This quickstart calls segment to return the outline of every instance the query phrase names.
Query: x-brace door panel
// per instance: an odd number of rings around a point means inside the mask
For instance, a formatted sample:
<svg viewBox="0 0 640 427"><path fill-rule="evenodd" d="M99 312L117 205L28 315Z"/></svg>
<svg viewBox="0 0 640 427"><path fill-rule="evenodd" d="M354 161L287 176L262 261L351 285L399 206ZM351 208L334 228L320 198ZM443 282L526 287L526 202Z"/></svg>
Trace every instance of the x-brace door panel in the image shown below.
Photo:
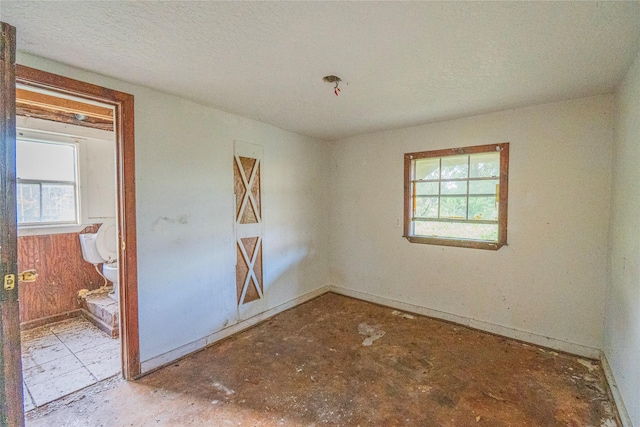
<svg viewBox="0 0 640 427"><path fill-rule="evenodd" d="M236 239L236 294L240 317L245 318L255 315L264 310L264 287L263 283L262 244L263 230L262 213L261 174L263 149L258 145L235 141L233 168L234 172L235 214L234 220Z"/></svg>

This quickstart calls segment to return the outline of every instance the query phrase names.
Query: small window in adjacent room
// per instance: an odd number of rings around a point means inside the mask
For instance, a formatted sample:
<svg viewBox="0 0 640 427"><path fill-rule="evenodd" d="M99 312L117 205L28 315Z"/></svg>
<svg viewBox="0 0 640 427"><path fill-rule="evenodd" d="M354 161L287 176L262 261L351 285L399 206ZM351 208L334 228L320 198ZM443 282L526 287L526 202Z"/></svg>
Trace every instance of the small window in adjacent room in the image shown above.
<svg viewBox="0 0 640 427"><path fill-rule="evenodd" d="M79 209L78 196L77 149L75 144L47 142L17 139L16 144L17 200L17 218L18 226L42 226L73 225L78 224L78 213Z"/></svg>
<svg viewBox="0 0 640 427"><path fill-rule="evenodd" d="M404 159L405 168L404 191L404 235L410 242L496 250L507 243L507 219L509 143L497 144L412 153L405 154Z"/></svg>

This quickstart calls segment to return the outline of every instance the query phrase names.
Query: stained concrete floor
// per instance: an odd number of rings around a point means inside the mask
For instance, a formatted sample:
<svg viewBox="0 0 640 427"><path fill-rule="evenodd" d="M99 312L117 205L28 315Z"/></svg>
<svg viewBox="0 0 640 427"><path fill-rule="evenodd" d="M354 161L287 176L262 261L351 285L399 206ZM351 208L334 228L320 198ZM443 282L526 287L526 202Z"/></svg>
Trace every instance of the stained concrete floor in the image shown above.
<svg viewBox="0 0 640 427"><path fill-rule="evenodd" d="M100 383L30 412L27 417L27 426L147 426L177 425L238 426L493 426L579 426L614 427L618 425L601 368L597 362L555 352L448 323L406 313L333 294L325 295L281 314L261 324L133 382L113 379Z"/></svg>

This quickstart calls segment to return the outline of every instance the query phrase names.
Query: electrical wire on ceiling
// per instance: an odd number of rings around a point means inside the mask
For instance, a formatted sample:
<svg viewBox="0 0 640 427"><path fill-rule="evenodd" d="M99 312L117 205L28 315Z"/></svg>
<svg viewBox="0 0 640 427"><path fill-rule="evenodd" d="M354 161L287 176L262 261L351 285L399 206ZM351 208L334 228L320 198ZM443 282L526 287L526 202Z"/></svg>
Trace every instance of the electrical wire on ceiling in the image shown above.
<svg viewBox="0 0 640 427"><path fill-rule="evenodd" d="M323 76L323 81L327 83L335 83L334 89L334 93L337 97L340 94L341 90L339 86L339 84L342 80L342 79L334 75L329 75L324 77Z"/></svg>

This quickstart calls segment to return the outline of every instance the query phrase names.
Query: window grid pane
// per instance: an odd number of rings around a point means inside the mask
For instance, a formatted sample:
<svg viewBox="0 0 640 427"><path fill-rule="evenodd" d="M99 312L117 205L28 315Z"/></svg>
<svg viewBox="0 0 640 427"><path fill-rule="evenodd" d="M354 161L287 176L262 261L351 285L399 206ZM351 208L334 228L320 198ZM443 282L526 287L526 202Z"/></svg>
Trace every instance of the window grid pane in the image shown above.
<svg viewBox="0 0 640 427"><path fill-rule="evenodd" d="M17 183L17 219L18 223L38 222L41 216L40 193L40 185L31 183Z"/></svg>
<svg viewBox="0 0 640 427"><path fill-rule="evenodd" d="M436 158L418 159L414 161L414 174L412 182L413 194L413 230L416 235L423 235L453 238L467 238L496 241L498 231L497 224L498 220L497 197L500 169L500 153L484 153L450 156ZM435 230L441 231L434 234Z"/></svg>
<svg viewBox="0 0 640 427"><path fill-rule="evenodd" d="M72 184L60 184L42 183L41 188L42 222L75 222L76 218L75 199L75 186Z"/></svg>

